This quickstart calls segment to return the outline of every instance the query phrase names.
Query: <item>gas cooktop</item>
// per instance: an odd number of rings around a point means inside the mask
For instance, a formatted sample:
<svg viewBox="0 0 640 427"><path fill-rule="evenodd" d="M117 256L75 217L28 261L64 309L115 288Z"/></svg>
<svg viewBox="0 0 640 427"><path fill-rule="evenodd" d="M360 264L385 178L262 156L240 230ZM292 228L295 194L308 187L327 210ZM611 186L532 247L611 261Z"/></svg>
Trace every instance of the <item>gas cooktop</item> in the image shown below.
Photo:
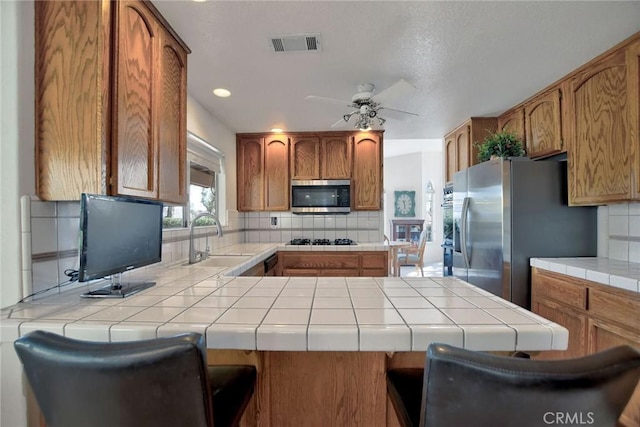
<svg viewBox="0 0 640 427"><path fill-rule="evenodd" d="M297 239L293 239L287 244L292 245L355 245L357 244L354 240L344 238L332 240L328 239L316 239L312 240L307 238L301 238Z"/></svg>

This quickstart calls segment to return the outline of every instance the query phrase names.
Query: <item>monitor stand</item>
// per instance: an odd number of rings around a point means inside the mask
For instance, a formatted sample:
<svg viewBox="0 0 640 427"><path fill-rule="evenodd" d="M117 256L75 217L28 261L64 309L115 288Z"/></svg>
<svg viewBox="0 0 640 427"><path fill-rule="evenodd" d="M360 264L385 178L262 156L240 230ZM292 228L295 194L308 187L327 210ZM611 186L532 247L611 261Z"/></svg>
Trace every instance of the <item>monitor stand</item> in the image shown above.
<svg viewBox="0 0 640 427"><path fill-rule="evenodd" d="M156 285L154 281L143 282L122 282L122 273L118 273L112 276L108 286L82 294L81 297L86 298L124 298Z"/></svg>

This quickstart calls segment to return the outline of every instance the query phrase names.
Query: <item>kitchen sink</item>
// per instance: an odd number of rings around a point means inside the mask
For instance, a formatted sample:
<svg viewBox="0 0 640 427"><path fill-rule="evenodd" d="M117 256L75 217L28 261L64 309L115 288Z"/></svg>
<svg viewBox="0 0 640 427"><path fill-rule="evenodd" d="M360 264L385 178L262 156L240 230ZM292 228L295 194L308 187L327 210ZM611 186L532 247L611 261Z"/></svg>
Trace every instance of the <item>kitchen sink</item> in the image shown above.
<svg viewBox="0 0 640 427"><path fill-rule="evenodd" d="M247 255L213 255L215 256L209 256L207 259L190 265L197 267L233 267L238 265L250 259L253 256Z"/></svg>

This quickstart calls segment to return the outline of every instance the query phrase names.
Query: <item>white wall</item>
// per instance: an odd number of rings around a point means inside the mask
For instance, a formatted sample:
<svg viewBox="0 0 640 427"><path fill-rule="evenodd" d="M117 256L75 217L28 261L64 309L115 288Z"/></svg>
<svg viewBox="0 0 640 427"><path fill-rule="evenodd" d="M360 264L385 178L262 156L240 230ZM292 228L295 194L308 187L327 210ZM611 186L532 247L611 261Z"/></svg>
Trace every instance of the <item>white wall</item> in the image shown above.
<svg viewBox="0 0 640 427"><path fill-rule="evenodd" d="M21 287L21 276L20 195L35 193L34 144L34 70L34 9L32 1L0 1L0 87L0 115L2 122L0 133L1 146L0 167L0 201L2 205L0 212L0 264L0 308L17 302L22 296Z"/></svg>
<svg viewBox="0 0 640 427"><path fill-rule="evenodd" d="M230 211L235 211L236 207L236 140L235 133L220 121L200 104L196 99L189 95L187 101L187 129L191 132L209 143L224 153L225 157L225 198L226 206L220 206L221 212Z"/></svg>
<svg viewBox="0 0 640 427"><path fill-rule="evenodd" d="M394 218L394 191L401 190L416 191L416 218L425 219L425 194L427 182L431 180L434 186L434 240L426 246L424 258L425 262L442 261L442 250L440 246L442 238L442 218L441 213L442 193L442 167L443 159L441 151L423 151L384 158L385 220L384 229L387 236L391 238L390 226L389 221ZM385 144L394 142L385 140Z"/></svg>

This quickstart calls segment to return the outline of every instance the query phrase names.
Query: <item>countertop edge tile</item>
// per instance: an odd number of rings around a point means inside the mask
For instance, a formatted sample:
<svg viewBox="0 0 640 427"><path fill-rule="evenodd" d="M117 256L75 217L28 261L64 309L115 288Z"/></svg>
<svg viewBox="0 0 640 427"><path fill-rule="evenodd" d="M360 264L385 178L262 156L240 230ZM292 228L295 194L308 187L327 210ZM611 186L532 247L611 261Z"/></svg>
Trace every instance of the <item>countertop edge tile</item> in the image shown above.
<svg viewBox="0 0 640 427"><path fill-rule="evenodd" d="M615 260L607 258L595 257L577 257L572 258L530 258L530 266L543 270L561 272L562 268L564 264L566 275L612 287L618 288L640 293L640 263Z"/></svg>

